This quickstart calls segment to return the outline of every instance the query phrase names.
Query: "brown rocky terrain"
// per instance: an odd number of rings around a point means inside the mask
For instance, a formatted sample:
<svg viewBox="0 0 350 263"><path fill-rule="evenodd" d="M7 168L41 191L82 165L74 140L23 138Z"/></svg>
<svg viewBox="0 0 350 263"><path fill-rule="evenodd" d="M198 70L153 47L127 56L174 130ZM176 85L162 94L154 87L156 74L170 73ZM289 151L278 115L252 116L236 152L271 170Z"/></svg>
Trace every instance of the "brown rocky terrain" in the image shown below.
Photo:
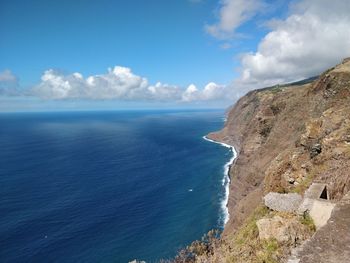
<svg viewBox="0 0 350 263"><path fill-rule="evenodd" d="M230 170L231 185L228 206L231 217L220 239L216 239L199 250L191 250L189 262L286 262L293 247L297 247L312 236L315 241L308 244L300 254L302 258L301 262L322 262L307 260L309 254L317 250L316 246L320 247L332 259L332 253L342 254L337 258L346 258L349 254L349 221L347 226L338 218L349 213L349 204L341 206L341 212L334 211L332 215L333 227L326 225L314 234L315 230L309 218L290 214L272 211L262 205L262 197L269 192L287 193L292 192L303 195L312 182L325 183L331 200L336 202L342 199L350 189L350 59L345 59L342 63L324 73L314 81L300 85L280 85L250 92L239 100L229 112L225 126L222 130L208 135L211 139L233 145L238 152L238 156ZM256 221L264 218L260 225L276 224L285 225L281 229L293 230L296 234L291 239L284 236L282 231L281 241L274 239L260 240ZM335 252L325 247L320 240L339 230L344 232L339 236L345 243ZM329 244L338 242L327 239ZM344 261L321 261L325 262L346 262Z"/></svg>

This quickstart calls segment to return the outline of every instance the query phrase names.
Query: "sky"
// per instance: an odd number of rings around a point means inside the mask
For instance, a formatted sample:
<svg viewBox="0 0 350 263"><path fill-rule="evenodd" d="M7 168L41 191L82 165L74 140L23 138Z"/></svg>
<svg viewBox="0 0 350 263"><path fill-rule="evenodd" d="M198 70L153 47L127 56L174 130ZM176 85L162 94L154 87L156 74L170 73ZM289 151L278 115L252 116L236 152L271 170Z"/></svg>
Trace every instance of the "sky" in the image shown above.
<svg viewBox="0 0 350 263"><path fill-rule="evenodd" d="M163 108L226 108L249 90L298 80L317 75L350 55L350 2L342 0L299 0L295 1L279 0L116 0L75 0L46 1L40 0L0 0L0 111L73 110Z"/></svg>

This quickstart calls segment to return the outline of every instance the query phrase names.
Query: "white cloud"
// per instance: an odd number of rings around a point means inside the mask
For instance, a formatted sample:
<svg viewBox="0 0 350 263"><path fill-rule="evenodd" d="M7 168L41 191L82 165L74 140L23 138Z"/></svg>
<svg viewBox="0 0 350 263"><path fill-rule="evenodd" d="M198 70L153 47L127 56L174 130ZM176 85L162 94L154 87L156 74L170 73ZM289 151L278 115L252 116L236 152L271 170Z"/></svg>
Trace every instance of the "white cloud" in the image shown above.
<svg viewBox="0 0 350 263"><path fill-rule="evenodd" d="M182 100L188 102L193 100L197 100L199 97L200 92L194 84L190 84L187 89L183 92L182 96Z"/></svg>
<svg viewBox="0 0 350 263"><path fill-rule="evenodd" d="M226 39L231 38L234 34L237 28L245 22L254 16L261 6L261 0L220 0L220 8L218 16L219 21L216 23L205 27L206 31L213 36L219 39Z"/></svg>
<svg viewBox="0 0 350 263"><path fill-rule="evenodd" d="M223 85L219 85L215 83L211 82L205 86L203 90L199 90L194 84L189 85L188 87L182 95L182 100L187 102L198 101L211 101L220 100L231 99L231 95L232 95L228 87Z"/></svg>
<svg viewBox="0 0 350 263"><path fill-rule="evenodd" d="M45 71L41 78L41 82L32 89L32 95L47 99L113 99L122 100L145 101L165 101L182 102L203 101L218 100L228 98L224 91L225 87L212 83L207 84L203 90L199 90L192 84L186 90L174 85L164 84L159 82L154 85L150 85L147 79L134 74L130 68L117 66L112 69L108 69L107 74L96 75L85 78L80 73L76 73L65 75L53 70L49 70Z"/></svg>
<svg viewBox="0 0 350 263"><path fill-rule="evenodd" d="M242 58L242 77L236 82L237 86L242 85L252 86L257 85L261 86L301 79L316 75L328 68L340 62L343 57L350 56L350 1L336 0L331 1L323 0L302 0L290 8L291 14L285 20L275 21L271 23L272 29L262 40L258 46L257 52L244 54Z"/></svg>
<svg viewBox="0 0 350 263"><path fill-rule="evenodd" d="M159 82L154 85L149 86L148 89L149 94L149 98L156 100L175 100L177 101L181 99L181 95L183 91L182 89L176 86L165 84Z"/></svg>
<svg viewBox="0 0 350 263"><path fill-rule="evenodd" d="M202 92L202 99L205 100L220 100L224 99L226 97L230 97L230 93L226 86L222 85L219 85L213 82L211 82L207 84Z"/></svg>
<svg viewBox="0 0 350 263"><path fill-rule="evenodd" d="M41 83L33 89L34 94L44 98L55 99L80 98L99 99L121 99L125 100L134 99L141 99L147 97L148 80L132 73L129 68L116 66L112 69L108 69L108 73L101 75L90 76L85 79L80 73L74 73L70 75L64 75L53 70L46 70L41 78Z"/></svg>
<svg viewBox="0 0 350 263"><path fill-rule="evenodd" d="M1 72L0 73L0 95L8 95L6 96L16 95L18 92L17 87L18 89L18 80L16 76L9 70L5 70Z"/></svg>
<svg viewBox="0 0 350 263"><path fill-rule="evenodd" d="M17 82L17 79L15 75L9 70L5 70L1 72L0 73L0 81L1 83L6 82Z"/></svg>

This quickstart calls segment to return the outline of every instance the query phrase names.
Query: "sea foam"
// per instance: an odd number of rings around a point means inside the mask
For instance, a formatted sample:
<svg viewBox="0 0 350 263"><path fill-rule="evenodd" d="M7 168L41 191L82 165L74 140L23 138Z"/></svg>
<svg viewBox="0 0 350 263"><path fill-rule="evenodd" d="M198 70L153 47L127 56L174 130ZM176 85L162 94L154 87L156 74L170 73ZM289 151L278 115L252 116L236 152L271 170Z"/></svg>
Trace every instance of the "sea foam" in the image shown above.
<svg viewBox="0 0 350 263"><path fill-rule="evenodd" d="M233 154L231 158L224 166L224 176L222 180L222 184L225 188L225 196L221 203L222 210L224 215L223 220L225 226L228 221L230 216L229 213L228 209L229 189L230 182L229 171L230 167L233 163L237 156L237 153L234 147L230 145L220 142L210 139L203 135L203 139L210 142L218 144L227 148L231 149L231 150Z"/></svg>

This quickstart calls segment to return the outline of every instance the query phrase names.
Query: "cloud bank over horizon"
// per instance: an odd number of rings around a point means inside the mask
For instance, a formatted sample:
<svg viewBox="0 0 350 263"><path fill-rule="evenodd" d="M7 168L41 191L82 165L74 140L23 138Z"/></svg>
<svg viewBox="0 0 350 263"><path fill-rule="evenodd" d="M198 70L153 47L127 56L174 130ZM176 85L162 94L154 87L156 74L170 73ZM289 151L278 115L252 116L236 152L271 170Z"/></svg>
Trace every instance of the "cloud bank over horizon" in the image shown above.
<svg viewBox="0 0 350 263"><path fill-rule="evenodd" d="M65 75L53 70L49 70L45 71L41 78L41 82L33 88L31 94L46 99L73 99L78 98L102 100L110 99L132 101L164 101L187 102L211 100L221 99L222 97L217 95L222 93L223 87L212 82L205 86L201 91L192 83L187 89L181 88L175 85L171 85L158 82L155 84L149 84L147 78L134 74L130 68L119 66L113 68L109 68L107 73L99 75L89 76L85 78L79 73L74 73L69 75Z"/></svg>
<svg viewBox="0 0 350 263"><path fill-rule="evenodd" d="M38 97L42 99L51 100L79 99L100 100L148 101L168 102L170 101L182 103L222 100L225 96L227 98L229 92L224 85L219 85L213 82L208 83L203 89L198 89L194 84L190 84L187 88L182 88L175 85L164 84L160 82L153 84L149 84L147 78L134 74L130 68L119 66L113 68L109 68L106 74L95 75L84 78L82 74L77 72L70 74L66 74L50 69L45 71L41 77L40 83L26 90L20 92L16 89L18 85L18 79L11 71L7 70L0 72L0 95L7 96L13 95Z"/></svg>

